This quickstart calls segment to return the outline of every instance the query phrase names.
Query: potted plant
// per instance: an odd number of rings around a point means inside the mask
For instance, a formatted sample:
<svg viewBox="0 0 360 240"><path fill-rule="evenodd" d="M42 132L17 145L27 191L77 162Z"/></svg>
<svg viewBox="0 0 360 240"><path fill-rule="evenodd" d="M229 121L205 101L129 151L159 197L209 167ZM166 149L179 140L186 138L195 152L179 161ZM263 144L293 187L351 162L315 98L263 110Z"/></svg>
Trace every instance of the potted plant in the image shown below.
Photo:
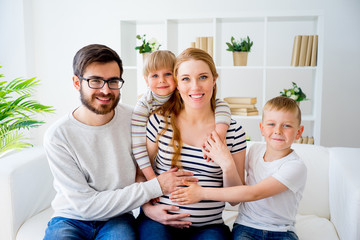
<svg viewBox="0 0 360 240"><path fill-rule="evenodd" d="M235 39L232 35L230 43L226 41L226 43L228 47L227 51L229 51L233 52L233 58L234 66L246 66L247 62L248 52L250 52L254 41L250 41L250 39L248 35L247 38L240 38L240 40L235 40Z"/></svg>
<svg viewBox="0 0 360 240"><path fill-rule="evenodd" d="M293 86L292 88L288 89L283 89L285 90L280 92L280 96L282 96L289 97L295 100L298 104L299 105L301 101L308 100L310 100L306 98L306 94L304 93L300 87L299 88L295 82L292 82Z"/></svg>
<svg viewBox="0 0 360 240"><path fill-rule="evenodd" d="M46 106L41 104L37 101L31 99L35 87L39 84L39 81L34 78L29 79L17 78L9 82L0 81L0 139L1 137L0 146L0 157L1 157L11 150L26 148L32 146L32 145L25 141L27 140L22 131L33 127L37 127L44 123L43 121L35 120L34 117L36 113L49 113L54 112L54 108L50 106ZM0 78L4 77L1 73Z"/></svg>
<svg viewBox="0 0 360 240"><path fill-rule="evenodd" d="M141 40L141 45L135 47L135 50L139 50L139 54L143 54L143 60L145 60L146 56L152 52L158 50L161 45L159 43L155 38L151 38L148 42L146 39L146 34L142 35L138 35L135 37L139 40Z"/></svg>

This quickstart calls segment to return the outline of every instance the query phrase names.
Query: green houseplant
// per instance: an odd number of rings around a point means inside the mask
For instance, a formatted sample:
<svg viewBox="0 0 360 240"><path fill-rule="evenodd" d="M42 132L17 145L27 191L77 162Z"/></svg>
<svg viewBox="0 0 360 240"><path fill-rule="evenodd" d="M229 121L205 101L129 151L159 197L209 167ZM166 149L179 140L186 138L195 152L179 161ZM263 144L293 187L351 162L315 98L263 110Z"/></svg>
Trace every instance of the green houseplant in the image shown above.
<svg viewBox="0 0 360 240"><path fill-rule="evenodd" d="M142 35L138 35L135 37L139 40L141 40L141 45L135 47L135 50L139 50L139 52L140 54L145 53L150 53L154 51L158 50L161 45L159 43L155 38L151 38L148 42L146 39L146 34Z"/></svg>
<svg viewBox="0 0 360 240"><path fill-rule="evenodd" d="M298 85L294 82L292 82L293 87L289 89L283 89L285 90L280 92L280 96L290 97L290 98L294 99L298 103L305 100L310 100L306 98L306 95Z"/></svg>
<svg viewBox="0 0 360 240"><path fill-rule="evenodd" d="M250 40L249 36L246 37L248 38L240 38L240 40L234 40L236 39L232 36L230 40L230 42L225 42L228 47L227 51L229 51L233 52L233 61L235 66L246 66L247 62L248 52L250 52L253 45L253 41Z"/></svg>
<svg viewBox="0 0 360 240"><path fill-rule="evenodd" d="M35 78L25 79L21 78L17 78L9 82L5 81L0 81L0 135L1 139L0 144L0 157L12 150L25 148L33 146L26 141L27 140L22 130L40 126L45 122L34 119L35 115L39 113L49 113L54 112L54 108L50 106L41 105L38 101L31 99L33 92L40 81ZM0 78L4 77L1 73Z"/></svg>

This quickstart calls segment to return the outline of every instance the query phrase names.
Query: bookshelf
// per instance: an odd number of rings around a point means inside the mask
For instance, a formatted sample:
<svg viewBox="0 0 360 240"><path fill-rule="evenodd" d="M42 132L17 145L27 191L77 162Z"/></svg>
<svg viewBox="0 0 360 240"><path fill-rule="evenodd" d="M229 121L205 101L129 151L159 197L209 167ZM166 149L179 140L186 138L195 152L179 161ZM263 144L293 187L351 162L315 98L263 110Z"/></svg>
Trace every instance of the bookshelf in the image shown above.
<svg viewBox="0 0 360 240"><path fill-rule="evenodd" d="M138 43L134 37L138 34L146 34L148 38L155 37L161 44L160 49L169 49L177 55L190 46L196 37L207 36L213 36L213 56L219 75L217 97L221 98L238 96L247 97L257 97L258 116L241 116L233 115L233 118L241 122L251 140L261 141L262 139L259 129L259 123L261 119L262 107L268 99L279 95L281 90L292 87L291 82L295 82L303 89L310 101L301 102L300 107L303 114L304 136L314 137L315 144L320 145L322 84L323 45L324 27L323 12L319 11L299 12L269 14L251 13L246 13L236 16L220 16L197 18L159 19L124 19L120 21L120 55L123 59L125 86L122 91L122 102L132 105L136 104L137 96L145 91L146 85L142 75L142 57L134 48ZM291 67L291 62L294 39L295 35L318 35L318 47L317 66L309 67ZM237 38L249 36L254 43L252 50L249 54L247 66L233 66L232 57L232 52L226 51L227 47L225 43L230 41L231 36Z"/></svg>

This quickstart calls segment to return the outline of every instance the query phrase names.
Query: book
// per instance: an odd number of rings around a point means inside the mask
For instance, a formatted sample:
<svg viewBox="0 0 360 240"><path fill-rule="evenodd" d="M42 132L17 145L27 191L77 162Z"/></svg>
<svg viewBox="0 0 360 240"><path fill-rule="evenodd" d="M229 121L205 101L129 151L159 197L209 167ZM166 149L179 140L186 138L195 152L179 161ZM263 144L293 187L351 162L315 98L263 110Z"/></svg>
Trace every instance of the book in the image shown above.
<svg viewBox="0 0 360 240"><path fill-rule="evenodd" d="M231 114L235 115L244 116L254 116L259 114L258 111L247 112L231 111Z"/></svg>
<svg viewBox="0 0 360 240"><path fill-rule="evenodd" d="M314 36L312 35L310 35L308 41L307 49L306 54L305 62L305 66L310 66L311 60L312 50L313 44L313 40Z"/></svg>
<svg viewBox="0 0 360 240"><path fill-rule="evenodd" d="M196 37L195 42L195 48L200 48L200 37Z"/></svg>
<svg viewBox="0 0 360 240"><path fill-rule="evenodd" d="M300 50L299 61L299 65L297 66L305 66L305 61L307 48L309 36L307 35L302 35L301 40Z"/></svg>
<svg viewBox="0 0 360 240"><path fill-rule="evenodd" d="M211 36L209 37L207 37L207 51L210 56L213 57L213 37Z"/></svg>
<svg viewBox="0 0 360 240"><path fill-rule="evenodd" d="M190 46L191 48L195 48L196 44L195 46L196 43L194 42L190 42Z"/></svg>
<svg viewBox="0 0 360 240"><path fill-rule="evenodd" d="M313 38L313 43L312 50L311 61L310 65L313 66L317 66L317 57L318 41L318 35L314 35Z"/></svg>
<svg viewBox="0 0 360 240"><path fill-rule="evenodd" d="M207 37L200 37L200 49L201 49L205 51L207 51Z"/></svg>
<svg viewBox="0 0 360 240"><path fill-rule="evenodd" d="M294 42L292 56L291 62L291 66L299 66L299 59L300 51L301 39L301 35L297 35L296 37L295 35Z"/></svg>
<svg viewBox="0 0 360 240"><path fill-rule="evenodd" d="M257 98L255 97L228 97L224 98L224 102L225 101L229 103L244 104L256 104L257 102Z"/></svg>
<svg viewBox="0 0 360 240"><path fill-rule="evenodd" d="M235 109L254 109L255 107L255 105L253 104L244 104L232 103L228 103L229 107Z"/></svg>
<svg viewBox="0 0 360 240"><path fill-rule="evenodd" d="M255 108L230 108L230 111L237 112L242 112L246 113L258 111L257 108L253 107Z"/></svg>

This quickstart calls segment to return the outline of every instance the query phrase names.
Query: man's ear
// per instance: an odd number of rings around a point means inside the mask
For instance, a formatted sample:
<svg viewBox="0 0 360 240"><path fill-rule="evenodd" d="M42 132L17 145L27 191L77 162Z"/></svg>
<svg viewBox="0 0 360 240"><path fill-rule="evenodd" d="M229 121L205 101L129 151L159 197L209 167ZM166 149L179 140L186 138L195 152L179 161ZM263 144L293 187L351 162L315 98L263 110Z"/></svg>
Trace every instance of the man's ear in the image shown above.
<svg viewBox="0 0 360 240"><path fill-rule="evenodd" d="M77 78L79 77L75 75L72 77L73 83L73 87L74 85L75 89L79 91L80 89L80 87L81 83L79 78Z"/></svg>

